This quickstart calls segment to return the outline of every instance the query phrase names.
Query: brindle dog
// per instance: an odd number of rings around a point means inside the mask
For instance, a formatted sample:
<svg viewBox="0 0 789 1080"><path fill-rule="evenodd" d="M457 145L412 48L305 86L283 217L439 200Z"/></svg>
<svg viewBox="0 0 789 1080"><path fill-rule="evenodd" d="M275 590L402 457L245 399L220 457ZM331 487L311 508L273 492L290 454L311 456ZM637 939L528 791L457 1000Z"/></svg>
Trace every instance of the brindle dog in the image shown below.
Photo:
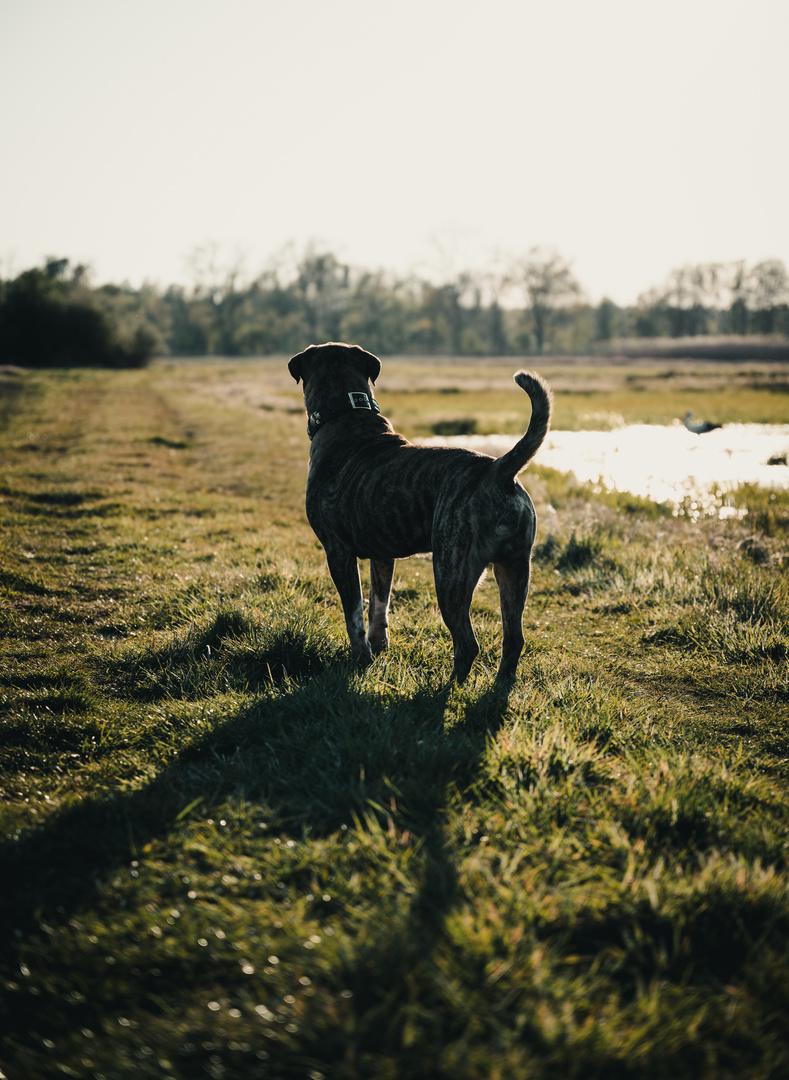
<svg viewBox="0 0 789 1080"><path fill-rule="evenodd" d="M522 617L529 586L531 553L537 529L533 502L516 477L536 453L548 432L552 403L551 389L539 375L520 371L513 379L530 396L532 411L527 432L511 450L498 459L459 448L417 447L397 432L380 412L371 392L382 366L377 357L361 348L340 343L311 346L290 360L288 368L295 381L302 380L311 446L306 502L307 518L325 549L329 570L341 599L352 652L364 661L388 647L388 611L395 559L432 551L438 605L454 642L454 665L450 681L464 682L480 649L468 614L473 593L487 565L492 563L499 590L503 627L503 643L499 677L513 678L524 644ZM369 631L365 637L363 602L357 559L370 559Z"/></svg>

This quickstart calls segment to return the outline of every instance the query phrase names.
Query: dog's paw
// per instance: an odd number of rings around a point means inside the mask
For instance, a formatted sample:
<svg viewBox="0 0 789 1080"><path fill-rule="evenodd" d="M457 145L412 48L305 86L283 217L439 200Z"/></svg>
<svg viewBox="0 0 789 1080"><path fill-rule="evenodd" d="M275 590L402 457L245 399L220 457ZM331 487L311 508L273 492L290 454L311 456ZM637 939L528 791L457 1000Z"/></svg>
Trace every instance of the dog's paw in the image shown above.
<svg viewBox="0 0 789 1080"><path fill-rule="evenodd" d="M388 636L380 637L368 637L367 640L373 655L378 655L386 651L389 647L389 641Z"/></svg>

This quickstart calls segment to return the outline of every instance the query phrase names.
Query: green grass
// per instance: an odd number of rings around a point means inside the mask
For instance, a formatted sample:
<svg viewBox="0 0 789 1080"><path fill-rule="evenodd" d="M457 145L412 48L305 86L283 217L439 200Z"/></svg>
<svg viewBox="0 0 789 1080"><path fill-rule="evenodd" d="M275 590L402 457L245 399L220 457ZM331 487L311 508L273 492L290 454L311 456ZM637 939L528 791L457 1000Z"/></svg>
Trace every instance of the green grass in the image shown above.
<svg viewBox="0 0 789 1080"><path fill-rule="evenodd" d="M483 580L472 607L482 651L467 686L443 694L452 648L436 608L429 558L401 562L396 571L389 653L361 671L349 659L336 595L302 510L308 445L298 391L280 361L229 363L160 363L142 372L55 372L30 375L0 420L0 726L1 841L0 1070L9 1078L349 1078L778 1077L789 1073L789 585L789 495L742 487L735 496L743 521L687 520L647 501L593 490L538 465L523 475L541 520L519 680L507 690L493 682L501 639L495 582ZM499 415L508 370L386 364L377 395L388 414L387 376L410 435L443 420ZM573 425L610 407L635 420L665 408L652 374L568 369L548 372L559 388L556 411ZM749 419L755 407L733 373L726 408L734 419ZM785 418L785 394L756 388L766 420ZM583 377L583 395L560 389Z"/></svg>

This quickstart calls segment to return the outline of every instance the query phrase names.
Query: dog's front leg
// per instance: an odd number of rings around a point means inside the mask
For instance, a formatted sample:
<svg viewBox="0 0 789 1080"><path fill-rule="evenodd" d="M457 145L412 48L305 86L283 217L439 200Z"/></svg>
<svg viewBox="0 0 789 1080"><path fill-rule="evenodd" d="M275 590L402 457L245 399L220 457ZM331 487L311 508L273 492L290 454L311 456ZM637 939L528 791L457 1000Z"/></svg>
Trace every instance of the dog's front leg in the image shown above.
<svg viewBox="0 0 789 1080"><path fill-rule="evenodd" d="M388 627L388 612L395 560L378 560L370 559L370 591L368 617L368 630L367 639L374 654L384 651L389 646Z"/></svg>
<svg viewBox="0 0 789 1080"><path fill-rule="evenodd" d="M352 553L344 549L327 549L326 553L329 570L340 597L352 653L365 663L369 663L371 658L371 648L365 636L364 616L361 583L357 559Z"/></svg>

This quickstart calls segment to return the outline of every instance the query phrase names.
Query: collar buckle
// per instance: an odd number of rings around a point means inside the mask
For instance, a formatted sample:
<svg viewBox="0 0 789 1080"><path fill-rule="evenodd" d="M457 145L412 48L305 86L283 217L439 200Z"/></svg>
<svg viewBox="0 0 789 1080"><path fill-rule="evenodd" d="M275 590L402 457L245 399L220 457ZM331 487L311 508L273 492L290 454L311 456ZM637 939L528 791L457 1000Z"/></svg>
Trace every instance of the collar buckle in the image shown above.
<svg viewBox="0 0 789 1080"><path fill-rule="evenodd" d="M380 414L380 408L376 400L365 392L357 391L351 391L330 399L308 415L308 433L310 441L325 422L337 416L350 411L360 410L369 411L376 414Z"/></svg>

